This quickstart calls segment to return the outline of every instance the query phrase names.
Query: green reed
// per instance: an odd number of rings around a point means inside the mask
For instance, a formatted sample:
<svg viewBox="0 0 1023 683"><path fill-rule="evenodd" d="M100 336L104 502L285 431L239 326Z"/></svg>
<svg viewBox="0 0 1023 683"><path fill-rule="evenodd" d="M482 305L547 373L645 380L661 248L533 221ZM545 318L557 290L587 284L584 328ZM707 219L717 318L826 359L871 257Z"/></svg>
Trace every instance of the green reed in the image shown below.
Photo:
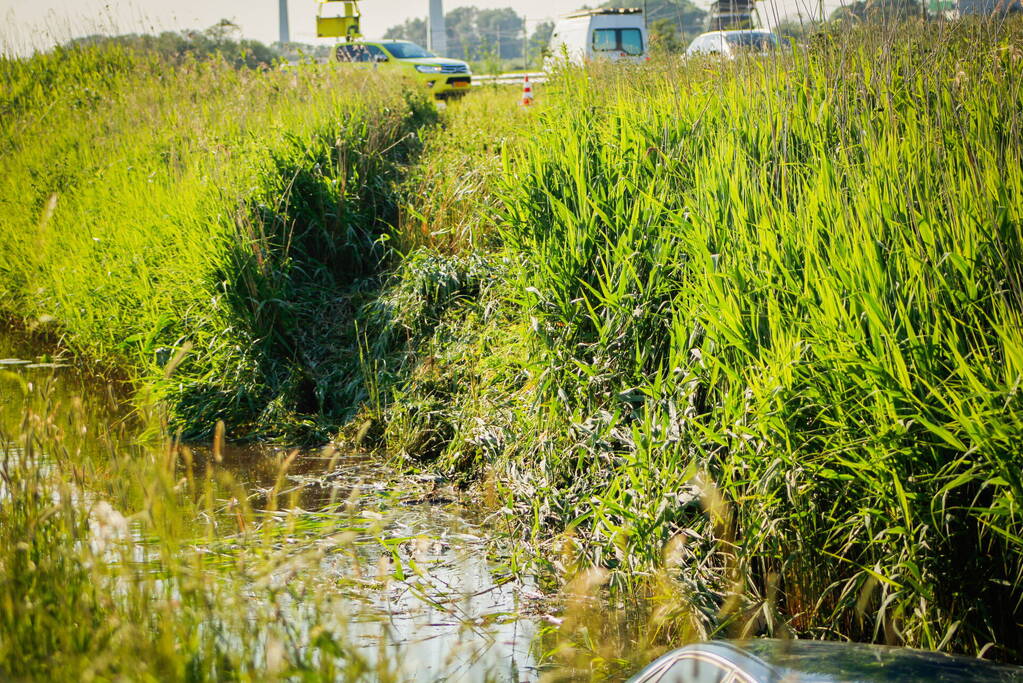
<svg viewBox="0 0 1023 683"><path fill-rule="evenodd" d="M507 146L497 199L500 246L491 260L500 279L474 302L456 303L424 347L427 359L400 397L429 402L441 385L450 408L432 407L432 420L396 405L397 424L437 431L438 420L450 435L444 453L448 466L497 478L510 512L542 541L562 532L575 557L557 566L610 568L610 585L672 596L655 610L666 633L753 635L765 633L852 638L1019 659L1023 654L1023 546L1020 382L1023 378L1023 231L1023 63L1019 23L932 23L866 27L824 35L775 57L571 70L549 84L529 138ZM395 444L409 452L411 437L398 435Z"/></svg>

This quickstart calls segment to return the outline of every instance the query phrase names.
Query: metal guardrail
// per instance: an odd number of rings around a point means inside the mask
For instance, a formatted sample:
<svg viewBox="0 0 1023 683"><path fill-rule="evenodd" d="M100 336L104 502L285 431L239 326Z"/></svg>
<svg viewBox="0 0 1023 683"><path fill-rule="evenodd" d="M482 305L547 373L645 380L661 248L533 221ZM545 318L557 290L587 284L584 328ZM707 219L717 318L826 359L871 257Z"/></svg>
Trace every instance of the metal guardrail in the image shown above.
<svg viewBox="0 0 1023 683"><path fill-rule="evenodd" d="M521 85L527 75L531 83L544 83L547 79L547 74L544 72L529 72L527 73L506 73L494 75L477 75L475 73L472 77L472 85L476 86L488 84L505 85Z"/></svg>

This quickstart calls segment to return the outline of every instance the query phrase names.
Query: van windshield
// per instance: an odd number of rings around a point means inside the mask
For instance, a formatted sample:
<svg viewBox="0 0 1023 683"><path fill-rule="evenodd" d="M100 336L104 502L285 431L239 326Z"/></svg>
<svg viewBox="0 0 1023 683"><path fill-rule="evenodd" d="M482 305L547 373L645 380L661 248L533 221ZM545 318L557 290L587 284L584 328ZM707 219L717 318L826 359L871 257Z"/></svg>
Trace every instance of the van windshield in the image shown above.
<svg viewBox="0 0 1023 683"><path fill-rule="evenodd" d="M431 58L436 56L419 46L410 42L395 42L386 44L386 48L395 58L402 59Z"/></svg>
<svg viewBox="0 0 1023 683"><path fill-rule="evenodd" d="M610 28L608 29L595 29L593 33L593 51L598 52L623 52L630 55L643 55L643 42L641 33L638 28Z"/></svg>

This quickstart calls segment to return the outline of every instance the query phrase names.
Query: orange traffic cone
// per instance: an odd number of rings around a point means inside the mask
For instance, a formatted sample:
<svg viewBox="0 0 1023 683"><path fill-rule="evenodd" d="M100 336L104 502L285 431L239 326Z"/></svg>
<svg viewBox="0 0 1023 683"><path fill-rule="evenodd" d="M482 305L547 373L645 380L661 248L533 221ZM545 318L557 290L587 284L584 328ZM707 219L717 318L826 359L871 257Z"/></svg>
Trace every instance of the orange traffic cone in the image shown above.
<svg viewBox="0 0 1023 683"><path fill-rule="evenodd" d="M520 104L523 106L530 106L533 102L533 97L532 90L528 75L526 75L524 81L522 97Z"/></svg>

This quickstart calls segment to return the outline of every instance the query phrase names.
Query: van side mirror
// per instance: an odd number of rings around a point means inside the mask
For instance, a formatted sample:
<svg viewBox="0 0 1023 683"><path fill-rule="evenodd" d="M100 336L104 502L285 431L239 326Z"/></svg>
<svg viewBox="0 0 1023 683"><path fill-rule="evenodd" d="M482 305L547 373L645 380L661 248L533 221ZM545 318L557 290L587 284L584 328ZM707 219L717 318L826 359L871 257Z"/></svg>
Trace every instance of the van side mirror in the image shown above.
<svg viewBox="0 0 1023 683"><path fill-rule="evenodd" d="M383 54L377 54L374 58L375 63L376 62L381 63L389 61L387 56Z"/></svg>

